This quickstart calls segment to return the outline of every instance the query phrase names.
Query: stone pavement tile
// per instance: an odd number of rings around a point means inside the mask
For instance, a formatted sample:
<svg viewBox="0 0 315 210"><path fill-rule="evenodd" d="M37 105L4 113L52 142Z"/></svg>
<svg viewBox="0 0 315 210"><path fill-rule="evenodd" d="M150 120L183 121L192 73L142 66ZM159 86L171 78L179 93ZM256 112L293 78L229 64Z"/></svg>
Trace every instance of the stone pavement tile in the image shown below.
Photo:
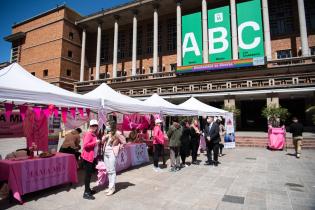
<svg viewBox="0 0 315 210"><path fill-rule="evenodd" d="M292 205L302 205L311 206L315 206L315 200L314 196L313 198L301 198L291 197L290 196Z"/></svg>
<svg viewBox="0 0 315 210"><path fill-rule="evenodd" d="M252 205L245 204L242 208L242 210L267 210L267 207L266 206L262 206Z"/></svg>
<svg viewBox="0 0 315 210"><path fill-rule="evenodd" d="M267 205L267 209L270 210L293 210L292 206L288 206L274 205Z"/></svg>
<svg viewBox="0 0 315 210"><path fill-rule="evenodd" d="M241 209L245 206L242 204L238 204L226 202L220 202L217 208L217 210L243 210Z"/></svg>
<svg viewBox="0 0 315 210"><path fill-rule="evenodd" d="M214 187L223 188L227 188L233 183L234 179L234 178L227 177L221 176L215 181L214 186Z"/></svg>
<svg viewBox="0 0 315 210"><path fill-rule="evenodd" d="M248 191L246 195L246 199L248 198L257 199L266 200L267 194L265 191Z"/></svg>
<svg viewBox="0 0 315 210"><path fill-rule="evenodd" d="M244 196L242 197L246 196L247 192L248 192L248 188L239 185L235 187L234 186L229 188L226 194L231 195Z"/></svg>
<svg viewBox="0 0 315 210"><path fill-rule="evenodd" d="M261 207L266 208L266 200L264 199L260 199L248 197L245 197L245 200L244 204L247 205L257 206Z"/></svg>
<svg viewBox="0 0 315 210"><path fill-rule="evenodd" d="M294 203L293 208L293 210L315 210L315 205L313 206L299 205L295 205Z"/></svg>
<svg viewBox="0 0 315 210"><path fill-rule="evenodd" d="M198 194L198 198L193 204L193 208L196 209L216 209L219 203L221 202L223 195L221 195L210 193L200 193Z"/></svg>

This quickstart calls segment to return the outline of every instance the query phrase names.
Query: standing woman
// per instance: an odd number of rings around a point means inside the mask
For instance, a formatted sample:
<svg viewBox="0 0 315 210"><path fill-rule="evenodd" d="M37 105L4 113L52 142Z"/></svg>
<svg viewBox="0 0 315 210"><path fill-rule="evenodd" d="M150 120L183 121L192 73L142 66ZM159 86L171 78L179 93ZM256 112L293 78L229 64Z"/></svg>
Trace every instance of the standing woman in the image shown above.
<svg viewBox="0 0 315 210"><path fill-rule="evenodd" d="M83 138L83 145L81 157L82 157L85 168L85 190L83 196L84 199L94 200L96 198L93 196L93 192L90 187L90 183L92 174L94 170L94 166L93 161L97 154L94 151L97 144L100 142L97 138L96 134L98 129L98 121L94 119L90 121L90 126L88 132L86 132Z"/></svg>
<svg viewBox="0 0 315 210"><path fill-rule="evenodd" d="M180 152L182 163L182 167L188 167L185 160L186 160L186 157L188 157L190 153L190 141L191 141L189 124L187 120L181 122L182 129L181 142Z"/></svg>
<svg viewBox="0 0 315 210"><path fill-rule="evenodd" d="M109 183L108 189L105 191L107 196L113 195L115 191L116 175L116 159L118 155L119 151L119 149L123 147L124 144L126 144L126 140L124 136L118 131L116 129L116 123L112 120L107 126L106 130L108 131L108 134L104 135L102 139L106 146L105 147L104 160L107 172L108 173Z"/></svg>
<svg viewBox="0 0 315 210"><path fill-rule="evenodd" d="M200 141L200 133L201 133L199 128L198 121L195 117L192 121L190 130L191 134L191 139L192 157L192 164L198 164L197 159L198 150Z"/></svg>
<svg viewBox="0 0 315 210"><path fill-rule="evenodd" d="M161 170L158 165L159 159L162 153L163 155L164 141L165 143L164 135L163 131L161 129L161 125L162 121L160 119L156 119L155 122L155 126L153 130L153 137L154 155L154 170L155 172L159 172Z"/></svg>
<svg viewBox="0 0 315 210"><path fill-rule="evenodd" d="M219 151L219 157L223 156L222 155L223 150L224 146L224 139L226 132L226 131L223 121L222 117L218 117L217 122L219 124L220 132L220 136Z"/></svg>

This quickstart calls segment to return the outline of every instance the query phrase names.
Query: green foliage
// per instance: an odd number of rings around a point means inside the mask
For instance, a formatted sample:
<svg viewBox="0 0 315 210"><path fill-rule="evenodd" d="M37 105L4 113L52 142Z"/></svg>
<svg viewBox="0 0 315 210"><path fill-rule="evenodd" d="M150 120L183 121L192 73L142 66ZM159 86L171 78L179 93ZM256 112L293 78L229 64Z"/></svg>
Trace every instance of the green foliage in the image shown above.
<svg viewBox="0 0 315 210"><path fill-rule="evenodd" d="M241 112L239 108L238 110L235 106L223 106L223 109L226 111L233 113L234 116L237 117L235 116L240 116Z"/></svg>
<svg viewBox="0 0 315 210"><path fill-rule="evenodd" d="M308 113L312 113L312 121L315 126L315 106L312 106L310 107L305 111Z"/></svg>
<svg viewBox="0 0 315 210"><path fill-rule="evenodd" d="M273 127L277 127L280 125L280 121L285 121L290 115L290 114L287 109L280 106L278 107L274 105L270 105L263 108L262 112L262 116L266 118L267 118L269 125L270 123Z"/></svg>

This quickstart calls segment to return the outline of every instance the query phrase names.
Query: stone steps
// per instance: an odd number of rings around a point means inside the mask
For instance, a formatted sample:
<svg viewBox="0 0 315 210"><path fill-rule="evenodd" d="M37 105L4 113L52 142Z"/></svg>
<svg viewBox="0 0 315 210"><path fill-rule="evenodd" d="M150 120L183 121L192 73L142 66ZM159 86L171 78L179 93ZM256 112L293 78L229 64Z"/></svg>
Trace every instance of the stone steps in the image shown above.
<svg viewBox="0 0 315 210"><path fill-rule="evenodd" d="M268 142L268 137L248 137L236 136L236 146L243 147L266 147ZM315 139L313 138L304 138L302 148L307 149L315 149ZM292 138L287 138L287 147L290 148L294 148L292 141Z"/></svg>

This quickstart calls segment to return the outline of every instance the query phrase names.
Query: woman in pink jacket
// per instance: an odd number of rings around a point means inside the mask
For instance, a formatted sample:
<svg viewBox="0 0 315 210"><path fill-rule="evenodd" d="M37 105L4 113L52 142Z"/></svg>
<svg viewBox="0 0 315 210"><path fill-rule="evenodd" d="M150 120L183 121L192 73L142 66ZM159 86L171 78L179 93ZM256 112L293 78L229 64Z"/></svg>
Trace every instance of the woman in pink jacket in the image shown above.
<svg viewBox="0 0 315 210"><path fill-rule="evenodd" d="M96 198L92 195L95 193L90 187L90 183L92 174L94 170L94 166L93 162L96 155L94 151L96 145L100 142L97 139L96 133L98 129L98 121L96 120L91 120L89 129L85 134L83 138L83 145L81 157L82 157L84 165L85 165L85 190L83 196L84 199L94 200Z"/></svg>
<svg viewBox="0 0 315 210"><path fill-rule="evenodd" d="M156 119L155 122L155 126L153 132L153 136L154 154L154 171L158 172L158 171L162 170L158 167L159 158L161 155L162 151L164 147L164 141L165 143L164 135L163 131L161 129L161 125L162 121L160 119Z"/></svg>

